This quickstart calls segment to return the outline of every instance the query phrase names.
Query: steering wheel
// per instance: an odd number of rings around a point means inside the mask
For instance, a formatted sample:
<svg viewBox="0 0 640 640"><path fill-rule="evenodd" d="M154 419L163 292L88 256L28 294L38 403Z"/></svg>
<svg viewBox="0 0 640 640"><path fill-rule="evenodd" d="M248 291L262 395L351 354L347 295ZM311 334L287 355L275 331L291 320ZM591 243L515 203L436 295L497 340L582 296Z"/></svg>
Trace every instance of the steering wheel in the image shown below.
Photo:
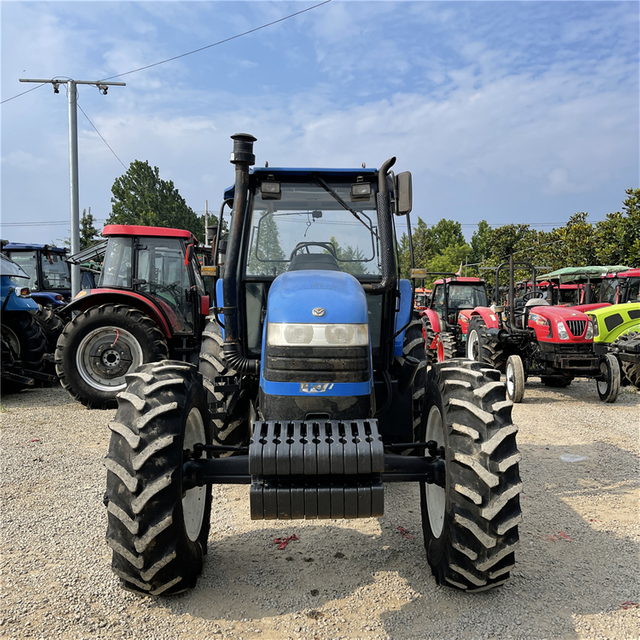
<svg viewBox="0 0 640 640"><path fill-rule="evenodd" d="M332 243L328 242L299 242L296 246L291 253L290 260L292 260L295 255L303 249L306 249L306 253L310 255L309 247L313 246L317 246L321 247L325 249L337 260L337 256L335 247Z"/></svg>
<svg viewBox="0 0 640 640"><path fill-rule="evenodd" d="M531 299L543 299L544 297L544 293L540 290L534 290L536 291L532 291L528 292L522 296L522 300L526 302Z"/></svg>

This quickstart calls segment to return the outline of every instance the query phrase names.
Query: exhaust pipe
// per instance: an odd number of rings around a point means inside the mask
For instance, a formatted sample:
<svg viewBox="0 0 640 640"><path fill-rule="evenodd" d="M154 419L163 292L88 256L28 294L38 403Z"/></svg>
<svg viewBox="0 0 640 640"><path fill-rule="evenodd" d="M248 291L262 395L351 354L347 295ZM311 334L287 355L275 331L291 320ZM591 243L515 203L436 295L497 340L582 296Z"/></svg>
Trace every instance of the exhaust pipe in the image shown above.
<svg viewBox="0 0 640 640"><path fill-rule="evenodd" d="M223 310L225 322L225 340L223 346L223 353L229 367L241 374L258 374L260 369L260 360L245 358L242 353L238 320L238 306L237 302L238 294L238 267L243 226L249 183L249 169L255 162L255 156L253 152L253 144L257 139L249 134L236 134L231 137L234 142L230 162L235 165L235 175L234 202L227 244L226 263L223 278Z"/></svg>

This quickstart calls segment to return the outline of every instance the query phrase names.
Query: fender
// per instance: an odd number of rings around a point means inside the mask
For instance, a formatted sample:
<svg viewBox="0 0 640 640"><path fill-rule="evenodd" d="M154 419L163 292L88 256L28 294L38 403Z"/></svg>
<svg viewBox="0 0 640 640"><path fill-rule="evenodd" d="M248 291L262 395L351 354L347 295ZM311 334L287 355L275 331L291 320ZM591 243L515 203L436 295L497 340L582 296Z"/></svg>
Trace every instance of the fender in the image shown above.
<svg viewBox="0 0 640 640"><path fill-rule="evenodd" d="M471 318L473 315L473 310L469 309L461 309L458 316L458 321L457 323L460 327L462 334L466 336Z"/></svg>
<svg viewBox="0 0 640 640"><path fill-rule="evenodd" d="M498 314L493 310L489 307L476 307L470 314L470 320L474 317L480 316L483 320L487 328L489 329L493 328L498 329L500 328L500 322Z"/></svg>
<svg viewBox="0 0 640 640"><path fill-rule="evenodd" d="M437 334L441 331L440 318L436 312L432 308L428 308L421 313L421 317L427 317L430 322L434 332Z"/></svg>
<svg viewBox="0 0 640 640"><path fill-rule="evenodd" d="M114 289L92 289L90 290L83 290L78 293L74 300L65 307L65 312L79 311L83 312L90 308L102 305L107 303L124 304L137 309L145 313L153 320L154 320L166 338L173 338L173 333L165 315L161 310L159 306L141 294L133 292Z"/></svg>

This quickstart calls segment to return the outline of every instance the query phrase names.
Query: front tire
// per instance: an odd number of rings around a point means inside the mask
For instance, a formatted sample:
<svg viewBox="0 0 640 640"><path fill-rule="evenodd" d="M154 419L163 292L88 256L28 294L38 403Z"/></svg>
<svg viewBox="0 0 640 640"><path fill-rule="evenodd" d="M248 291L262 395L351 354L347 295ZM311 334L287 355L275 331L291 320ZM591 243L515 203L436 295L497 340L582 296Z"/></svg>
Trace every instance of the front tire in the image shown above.
<svg viewBox="0 0 640 640"><path fill-rule="evenodd" d="M68 323L58 340L55 353L56 371L63 386L73 398L90 408L114 408L116 404L116 395L127 387L125 375L145 363L167 359L169 355L168 347L163 335L155 322L139 310L119 304L105 304L85 311Z"/></svg>
<svg viewBox="0 0 640 640"><path fill-rule="evenodd" d="M192 450L195 443L211 444L211 432L206 397L201 378L193 364L168 360L160 363L145 364L127 377L129 383L125 391L118 395L118 411L109 426L112 432L108 454L105 463L107 470L107 489L105 497L108 513L107 544L113 549L112 570L122 581L123 588L146 595L172 595L193 587L202 568L210 524L211 486L195 487L185 492L182 486L183 450Z"/></svg>
<svg viewBox="0 0 640 640"><path fill-rule="evenodd" d="M515 563L514 552L518 544L518 524L521 519L519 496L522 488L518 465L520 458L516 443L517 428L511 422L511 403L505 399L505 385L499 381L499 372L460 358L432 366L428 374L422 436L423 440L435 440L439 448L444 446L446 467L446 487L421 483L421 502L423 529L428 561L438 584L466 591L480 591L496 587L506 582Z"/></svg>
<svg viewBox="0 0 640 640"><path fill-rule="evenodd" d="M240 446L248 444L249 436L249 411L250 407L249 396L244 388L231 393L221 391L215 383L216 377L233 377L238 376L237 372L228 367L223 352L223 340L221 328L213 318L208 318L202 336L202 341L199 359L199 370L203 377L203 383L207 391L209 403L215 404L218 413L213 413L212 420L214 428L213 437L216 444L228 446Z"/></svg>
<svg viewBox="0 0 640 640"><path fill-rule="evenodd" d="M608 353L601 357L600 366L600 375L596 380L598 394L601 401L609 403L613 403L617 398L620 389L621 375L619 364L617 359L612 353Z"/></svg>
<svg viewBox="0 0 640 640"><path fill-rule="evenodd" d="M515 403L520 403L523 399L525 391L525 377L522 359L517 355L511 355L507 360L505 372L507 395L510 400Z"/></svg>
<svg viewBox="0 0 640 640"><path fill-rule="evenodd" d="M2 312L1 333L2 348L1 359L2 368L24 376L29 377L29 372L39 372L43 369L46 346L46 338L31 312L27 311L6 311ZM15 392L30 386L21 382L5 379L2 384L2 393L8 393Z"/></svg>
<svg viewBox="0 0 640 640"><path fill-rule="evenodd" d="M467 350L466 354L468 359L477 361L504 372L505 364L505 360L504 351L499 341L488 337L486 324L480 315L471 319L467 334Z"/></svg>

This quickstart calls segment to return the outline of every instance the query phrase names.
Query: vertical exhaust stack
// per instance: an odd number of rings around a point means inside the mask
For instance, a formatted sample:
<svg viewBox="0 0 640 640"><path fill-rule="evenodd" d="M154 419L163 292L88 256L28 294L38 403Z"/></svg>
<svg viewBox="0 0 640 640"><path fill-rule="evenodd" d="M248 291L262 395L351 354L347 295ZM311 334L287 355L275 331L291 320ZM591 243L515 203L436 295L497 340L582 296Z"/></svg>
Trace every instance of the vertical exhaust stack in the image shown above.
<svg viewBox="0 0 640 640"><path fill-rule="evenodd" d="M223 310L225 322L225 342L223 346L223 352L228 365L240 374L259 373L260 364L259 360L249 359L242 355L238 322L238 308L237 303L238 293L237 278L245 210L246 206L249 182L249 168L255 164L255 156L253 152L253 144L257 139L250 134L239 133L232 136L234 143L230 161L235 167L234 203L227 244L226 262L223 280Z"/></svg>

